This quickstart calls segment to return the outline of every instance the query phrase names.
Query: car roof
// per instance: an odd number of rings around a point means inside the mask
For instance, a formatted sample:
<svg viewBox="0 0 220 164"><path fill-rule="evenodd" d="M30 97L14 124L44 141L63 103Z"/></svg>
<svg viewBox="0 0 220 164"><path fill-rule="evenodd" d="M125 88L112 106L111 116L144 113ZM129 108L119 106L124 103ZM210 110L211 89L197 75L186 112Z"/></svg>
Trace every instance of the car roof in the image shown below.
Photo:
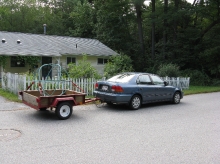
<svg viewBox="0 0 220 164"><path fill-rule="evenodd" d="M122 74L126 74L127 73L132 74L137 74L138 75L143 74L154 75L158 76L156 74L144 72L122 72L124 73L120 73L117 75Z"/></svg>

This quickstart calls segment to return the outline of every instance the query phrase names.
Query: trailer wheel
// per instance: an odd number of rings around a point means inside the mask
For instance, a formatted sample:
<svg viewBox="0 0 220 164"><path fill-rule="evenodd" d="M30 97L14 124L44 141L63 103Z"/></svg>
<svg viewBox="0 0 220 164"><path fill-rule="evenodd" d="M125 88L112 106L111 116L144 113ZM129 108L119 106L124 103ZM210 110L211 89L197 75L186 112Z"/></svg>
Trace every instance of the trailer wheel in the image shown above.
<svg viewBox="0 0 220 164"><path fill-rule="evenodd" d="M56 108L55 112L59 119L64 120L69 118L72 114L72 109L73 111L71 103L67 102L61 102L61 104L60 102Z"/></svg>
<svg viewBox="0 0 220 164"><path fill-rule="evenodd" d="M46 108L39 108L39 111L46 111L48 109Z"/></svg>

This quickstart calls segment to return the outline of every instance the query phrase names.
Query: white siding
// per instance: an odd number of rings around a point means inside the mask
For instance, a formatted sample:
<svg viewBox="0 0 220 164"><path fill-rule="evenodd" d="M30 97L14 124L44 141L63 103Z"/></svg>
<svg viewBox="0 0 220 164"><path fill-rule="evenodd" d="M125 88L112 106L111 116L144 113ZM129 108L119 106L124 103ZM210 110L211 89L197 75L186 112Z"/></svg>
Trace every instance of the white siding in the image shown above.
<svg viewBox="0 0 220 164"><path fill-rule="evenodd" d="M87 56L87 59L91 64L94 68L96 68L99 74L102 75L104 74L104 64L102 65L97 63L98 58L102 58L103 57L91 56ZM62 55L64 56L60 57L60 65L61 65L63 69L67 68L67 57L72 57L76 58L76 65L80 59L81 60L82 60L82 56L70 55L64 55L66 56Z"/></svg>

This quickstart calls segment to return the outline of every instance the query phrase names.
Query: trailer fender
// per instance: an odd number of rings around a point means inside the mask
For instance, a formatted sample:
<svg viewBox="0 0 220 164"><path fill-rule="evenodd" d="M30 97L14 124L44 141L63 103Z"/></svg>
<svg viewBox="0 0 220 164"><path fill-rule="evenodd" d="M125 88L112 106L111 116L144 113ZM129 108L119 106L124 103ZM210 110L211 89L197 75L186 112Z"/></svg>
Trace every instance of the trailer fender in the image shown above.
<svg viewBox="0 0 220 164"><path fill-rule="evenodd" d="M65 97L63 98L55 98L52 104L51 103L51 107L56 107L57 106L59 102L64 102L69 101L73 103L74 104L76 104L75 99L72 97Z"/></svg>

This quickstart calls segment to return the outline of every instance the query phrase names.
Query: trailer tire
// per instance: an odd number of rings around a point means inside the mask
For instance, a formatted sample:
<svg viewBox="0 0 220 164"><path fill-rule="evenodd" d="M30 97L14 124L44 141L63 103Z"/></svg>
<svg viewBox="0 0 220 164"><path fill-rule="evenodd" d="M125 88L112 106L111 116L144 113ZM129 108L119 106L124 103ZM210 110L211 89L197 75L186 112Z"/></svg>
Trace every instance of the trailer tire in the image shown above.
<svg viewBox="0 0 220 164"><path fill-rule="evenodd" d="M47 110L46 106L45 108L39 108L39 111L46 111Z"/></svg>
<svg viewBox="0 0 220 164"><path fill-rule="evenodd" d="M69 102L60 102L57 106L55 112L58 118L62 120L68 119L72 114L73 109L72 108L72 104Z"/></svg>

